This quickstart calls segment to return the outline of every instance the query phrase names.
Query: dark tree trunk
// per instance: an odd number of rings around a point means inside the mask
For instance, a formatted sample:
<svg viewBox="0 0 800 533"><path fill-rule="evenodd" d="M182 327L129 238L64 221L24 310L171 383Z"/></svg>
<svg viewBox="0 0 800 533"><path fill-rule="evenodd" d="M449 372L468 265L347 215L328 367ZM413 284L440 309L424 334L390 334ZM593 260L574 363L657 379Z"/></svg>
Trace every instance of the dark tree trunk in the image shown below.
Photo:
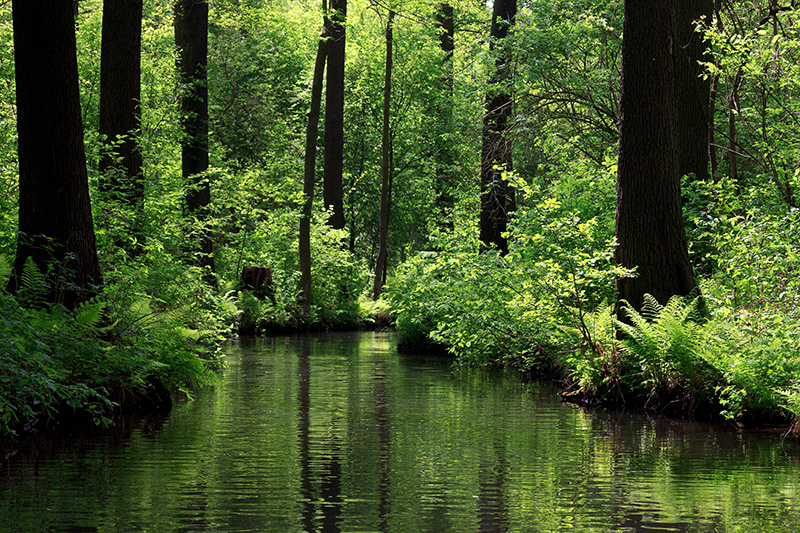
<svg viewBox="0 0 800 533"><path fill-rule="evenodd" d="M343 170L344 95L345 49L346 34L345 27L347 5L345 0L331 0L331 13L327 24L328 28L326 95L324 145L323 196L325 208L332 211L327 223L335 228L340 229L345 227L342 178Z"/></svg>
<svg viewBox="0 0 800 533"><path fill-rule="evenodd" d="M207 174L209 161L208 150L208 97L207 74L208 34L208 5L205 0L176 0L175 9L175 39L179 52L179 70L183 87L181 100L184 134L182 141L182 175L189 185L186 197L186 206L189 214L195 217L202 223L208 220L208 208L211 202L210 185ZM197 264L214 271L213 243L207 229L200 231L200 243L197 250L199 258Z"/></svg>
<svg viewBox="0 0 800 533"><path fill-rule="evenodd" d="M637 267L637 277L618 279L617 284L618 300L625 300L636 309L641 309L645 292L664 305L672 295L689 295L697 288L690 260L682 215L676 132L677 114L674 62L677 0L643 3L636 0L626 0L622 60L622 84L616 226L618 245L616 252L617 264L627 268Z"/></svg>
<svg viewBox="0 0 800 533"><path fill-rule="evenodd" d="M487 247L494 246L503 254L508 252L507 238L503 235L507 228L508 213L514 210L513 191L507 181L502 179L502 173L513 170L511 144L507 134L512 116L511 69L509 53L501 50L496 57L494 76L489 80L489 93L486 100L486 113L483 120L481 166L481 190L480 241ZM495 49L507 35L509 27L514 24L517 10L516 0L496 0L493 7L490 48Z"/></svg>
<svg viewBox="0 0 800 533"><path fill-rule="evenodd" d="M108 145L100 160L100 189L105 198L124 210L123 216L127 221L122 224L122 234L114 235L115 244L122 247L131 255L136 255L142 251L143 237L141 228L144 205L144 186L142 174L142 158L137 141L140 125L140 67L142 0L104 0L103 10L99 119L99 133L104 136Z"/></svg>
<svg viewBox="0 0 800 533"><path fill-rule="evenodd" d="M390 114L393 53L393 27L395 12L390 9L386 29L386 55L383 112L382 140L381 187L379 225L379 247L376 262L372 295L372 300L377 300L380 296L384 283L388 252L388 235L391 187L391 155Z"/></svg>
<svg viewBox="0 0 800 533"><path fill-rule="evenodd" d="M740 66L731 84L731 91L727 102L728 128L728 149L729 177L734 185L737 196L741 190L741 183L738 168L738 151L739 149L737 139L737 117L740 112L739 97L739 90L743 78L742 69Z"/></svg>
<svg viewBox="0 0 800 533"><path fill-rule="evenodd" d="M435 183L436 199L436 206L440 220L440 227L452 230L453 225L451 212L454 205L453 189L455 185L455 174L454 170L455 158L452 138L454 134L453 111L454 82L453 77L454 31L454 10L452 5L443 2L439 7L436 15L440 46L444 55L442 67L441 90L442 97L438 103L437 116L438 134L435 139L436 147L436 179Z"/></svg>
<svg viewBox="0 0 800 533"><path fill-rule="evenodd" d="M703 41L702 34L695 31L695 22L703 18L710 22L713 15L713 0L679 0L678 6L675 54L676 68L676 96L678 104L677 130L679 175L693 174L697 180L706 180L709 176L709 149L708 145L709 133L709 109L711 77L704 79L700 76L704 70L699 61L707 62L712 59L707 44Z"/></svg>
<svg viewBox="0 0 800 533"><path fill-rule="evenodd" d="M14 271L8 287L13 293L22 287L20 276L27 258L31 257L41 272L46 272L49 263L55 263L49 275L50 289L48 300L72 307L96 292L102 283L96 248L88 184L79 96L73 2L69 0L13 0L12 5L15 54L19 174L19 234Z"/></svg>
<svg viewBox="0 0 800 533"><path fill-rule="evenodd" d="M327 34L327 19L319 39L313 78L310 107L307 126L304 165L304 198L302 215L300 220L298 253L299 257L300 283L300 297L307 315L310 310L312 298L311 254L310 229L313 206L315 175L316 150L324 71L329 40Z"/></svg>

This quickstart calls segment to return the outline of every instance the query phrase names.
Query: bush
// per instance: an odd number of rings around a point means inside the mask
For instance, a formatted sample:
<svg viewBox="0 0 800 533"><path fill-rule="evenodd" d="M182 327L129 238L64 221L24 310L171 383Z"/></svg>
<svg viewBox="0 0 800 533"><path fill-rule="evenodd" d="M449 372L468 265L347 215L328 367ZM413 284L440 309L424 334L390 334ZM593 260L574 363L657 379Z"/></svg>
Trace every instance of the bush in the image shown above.
<svg viewBox="0 0 800 533"><path fill-rule="evenodd" d="M149 395L155 382L190 393L198 386L210 382L220 362L216 352L221 332L220 309L209 309L209 301L218 301L201 279L201 273L188 270L181 279L185 283L174 283L171 290L162 288L161 298L147 294L148 283L160 277L143 275L144 268L137 269L140 276L122 275L120 270L113 273L104 293L70 311L58 304L43 305L41 297L49 288L36 283L44 277L37 274L31 262L23 279L24 289L16 297L0 291L0 345L4 346L0 359L0 435L9 435L46 423L65 409L90 414L97 423L106 422L114 409L121 407L116 400L126 391L134 395ZM0 255L0 283L5 285L9 271L7 259Z"/></svg>

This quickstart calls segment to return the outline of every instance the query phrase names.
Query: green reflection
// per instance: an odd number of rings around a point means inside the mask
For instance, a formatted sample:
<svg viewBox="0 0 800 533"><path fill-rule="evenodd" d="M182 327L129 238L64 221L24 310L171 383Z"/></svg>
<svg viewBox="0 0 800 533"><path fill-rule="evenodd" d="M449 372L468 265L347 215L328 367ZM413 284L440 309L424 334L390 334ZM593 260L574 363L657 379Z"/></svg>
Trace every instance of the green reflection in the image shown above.
<svg viewBox="0 0 800 533"><path fill-rule="evenodd" d="M363 531L405 532L588 531L789 531L800 529L798 448L775 435L743 434L726 427L616 414L586 412L559 402L550 384L524 383L512 376L460 369L453 372L445 361L397 355L392 334L369 333L242 340L228 347L228 368L216 388L203 392L196 401L178 405L168 417L132 421L117 430L50 443L14 457L0 472L0 531Z"/></svg>

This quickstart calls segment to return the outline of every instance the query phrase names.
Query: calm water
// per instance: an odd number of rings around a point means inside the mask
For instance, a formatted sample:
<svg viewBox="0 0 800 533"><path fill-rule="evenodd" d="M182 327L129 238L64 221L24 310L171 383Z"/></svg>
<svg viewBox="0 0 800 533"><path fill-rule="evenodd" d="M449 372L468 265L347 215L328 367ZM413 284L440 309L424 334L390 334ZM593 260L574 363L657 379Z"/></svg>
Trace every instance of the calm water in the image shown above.
<svg viewBox="0 0 800 533"><path fill-rule="evenodd" d="M0 470L0 531L91 531L421 532L590 531L800 531L800 449L776 435L741 434L725 427L588 412L560 403L550 384L532 384L475 371L451 371L445 362L396 354L391 334L363 334L239 341L228 349L228 368L215 388L202 393L196 401L176 405L169 415L127 423L123 428L63 439L13 456Z"/></svg>

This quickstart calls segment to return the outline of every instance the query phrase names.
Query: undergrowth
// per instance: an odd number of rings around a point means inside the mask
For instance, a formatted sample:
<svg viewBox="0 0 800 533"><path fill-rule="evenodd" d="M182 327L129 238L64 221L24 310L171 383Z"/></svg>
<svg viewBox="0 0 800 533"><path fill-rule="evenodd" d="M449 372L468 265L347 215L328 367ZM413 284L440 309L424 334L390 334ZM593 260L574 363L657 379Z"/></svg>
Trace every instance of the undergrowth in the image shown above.
<svg viewBox="0 0 800 533"><path fill-rule="evenodd" d="M45 304L43 295L48 289L32 262L28 262L21 277L23 290L14 295L0 290L0 347L0 437L8 437L55 423L67 412L88 414L97 424L108 423L114 411L133 406L121 404L120 399L137 395L141 397L157 397L161 388L181 390L190 395L198 387L213 380L214 371L222 364L217 352L221 329L201 313L201 305L168 303L180 301L175 294L165 300L141 291L148 285L141 276L135 284L124 283L124 276L112 281L101 294L71 310L59 304ZM11 265L5 256L0 255L0 285L6 287ZM193 284L187 283L195 276L187 273L183 289L205 290L199 275ZM219 313L211 310L208 316Z"/></svg>

